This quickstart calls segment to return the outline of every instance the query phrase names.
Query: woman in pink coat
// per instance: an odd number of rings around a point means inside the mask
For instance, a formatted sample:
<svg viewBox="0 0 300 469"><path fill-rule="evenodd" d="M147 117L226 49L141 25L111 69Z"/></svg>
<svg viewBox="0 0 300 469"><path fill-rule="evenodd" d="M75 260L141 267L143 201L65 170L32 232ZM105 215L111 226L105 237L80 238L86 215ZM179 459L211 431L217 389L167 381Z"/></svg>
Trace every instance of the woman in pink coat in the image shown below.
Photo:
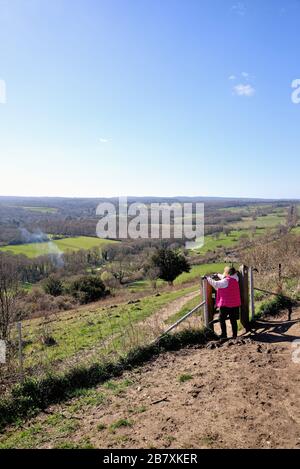
<svg viewBox="0 0 300 469"><path fill-rule="evenodd" d="M227 339L226 319L229 317L232 328L233 338L237 337L238 328L237 321L239 318L239 311L241 304L241 300L239 284L239 278L234 267L226 267L223 275L219 275L220 280L215 280L210 277L207 277L208 282L217 290L216 306L218 307L220 312L219 317L222 332L221 339Z"/></svg>

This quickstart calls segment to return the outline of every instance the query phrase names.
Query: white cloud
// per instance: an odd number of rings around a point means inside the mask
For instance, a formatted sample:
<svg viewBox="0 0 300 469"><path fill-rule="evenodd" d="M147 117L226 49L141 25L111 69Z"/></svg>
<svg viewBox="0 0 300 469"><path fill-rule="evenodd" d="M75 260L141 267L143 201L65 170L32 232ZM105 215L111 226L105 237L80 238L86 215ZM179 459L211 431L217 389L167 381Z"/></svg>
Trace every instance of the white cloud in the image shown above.
<svg viewBox="0 0 300 469"><path fill-rule="evenodd" d="M247 72L242 72L242 74L241 74L244 78L248 78L249 77L249 73Z"/></svg>
<svg viewBox="0 0 300 469"><path fill-rule="evenodd" d="M233 5L231 9L238 15L241 16L245 16L246 12L246 7L244 3L240 2L236 3L238 4Z"/></svg>
<svg viewBox="0 0 300 469"><path fill-rule="evenodd" d="M99 141L100 143L104 144L109 142L110 140L106 138L100 138Z"/></svg>
<svg viewBox="0 0 300 469"><path fill-rule="evenodd" d="M231 75L227 78L230 80L236 80L236 76L235 75Z"/></svg>
<svg viewBox="0 0 300 469"><path fill-rule="evenodd" d="M233 88L234 94L238 95L239 96L244 96L249 97L254 96L255 92L255 91L254 87L249 84L238 84Z"/></svg>

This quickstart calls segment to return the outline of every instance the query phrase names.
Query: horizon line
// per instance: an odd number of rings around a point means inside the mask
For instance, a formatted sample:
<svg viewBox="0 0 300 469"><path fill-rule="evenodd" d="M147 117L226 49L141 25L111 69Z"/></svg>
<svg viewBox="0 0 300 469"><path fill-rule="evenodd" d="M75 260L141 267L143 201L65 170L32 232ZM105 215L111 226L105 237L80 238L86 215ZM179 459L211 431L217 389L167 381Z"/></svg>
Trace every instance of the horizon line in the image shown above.
<svg viewBox="0 0 300 469"><path fill-rule="evenodd" d="M133 199L146 199L144 198L153 199L204 199L227 200L241 200L264 201L268 202L275 201L299 201L300 203L300 198L290 197L282 197L284 198L272 197L267 198L265 197L256 197L234 196L205 196L201 195L193 196L188 195L166 196L141 195L137 196L130 195L110 196L64 196L26 195L0 195L0 199L8 198L31 199L84 199L88 200L109 199L118 199L122 198Z"/></svg>

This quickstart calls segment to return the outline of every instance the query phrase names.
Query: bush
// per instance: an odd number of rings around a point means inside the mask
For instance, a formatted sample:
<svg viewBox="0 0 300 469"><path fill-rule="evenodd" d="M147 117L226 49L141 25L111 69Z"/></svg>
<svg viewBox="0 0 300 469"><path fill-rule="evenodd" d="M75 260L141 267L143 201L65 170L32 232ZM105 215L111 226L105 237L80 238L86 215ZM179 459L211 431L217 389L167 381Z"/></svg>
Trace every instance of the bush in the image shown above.
<svg viewBox="0 0 300 469"><path fill-rule="evenodd" d="M80 303L85 304L98 300L104 297L109 294L109 290L107 290L103 282L99 277L90 275L91 276L85 276L81 277L73 282L70 287L70 292Z"/></svg>
<svg viewBox="0 0 300 469"><path fill-rule="evenodd" d="M101 279L107 288L115 288L120 285L119 284L119 283L111 273L107 271L105 271L101 273Z"/></svg>
<svg viewBox="0 0 300 469"><path fill-rule="evenodd" d="M60 279L55 276L51 275L44 283L43 286L45 293L46 293L52 296L58 296L62 295L63 291L63 285Z"/></svg>
<svg viewBox="0 0 300 469"><path fill-rule="evenodd" d="M190 272L190 265L186 258L179 252L168 248L160 248L152 257L152 265L158 269L158 274L159 278L166 281L171 285L172 285L175 279L184 272Z"/></svg>

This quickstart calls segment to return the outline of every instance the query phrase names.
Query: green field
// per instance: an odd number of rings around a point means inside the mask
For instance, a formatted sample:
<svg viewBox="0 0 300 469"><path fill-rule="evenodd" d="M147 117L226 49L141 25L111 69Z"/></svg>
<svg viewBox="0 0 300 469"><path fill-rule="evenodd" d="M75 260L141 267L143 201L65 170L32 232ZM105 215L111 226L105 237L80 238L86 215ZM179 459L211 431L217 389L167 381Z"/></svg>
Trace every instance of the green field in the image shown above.
<svg viewBox="0 0 300 469"><path fill-rule="evenodd" d="M252 235L255 238L264 235L267 229L274 229L280 224L284 225L286 221L286 212L282 209L279 208L274 210L274 212L265 216L261 216L254 220L250 217L245 217L240 221L226 226L233 228L232 230L227 236L221 232L218 237L214 235L205 235L204 246L201 248L195 249L195 252L201 254L205 254L209 251L214 251L220 248L228 248L235 247L243 236L247 235L251 239ZM255 233L250 230L256 228Z"/></svg>
<svg viewBox="0 0 300 469"><path fill-rule="evenodd" d="M47 207L28 207L23 206L22 208L26 210L34 212L47 213L57 213L58 209L57 208Z"/></svg>
<svg viewBox="0 0 300 469"><path fill-rule="evenodd" d="M77 251L82 249L85 250L91 249L95 247L101 247L106 245L110 243L115 243L116 241L105 240L100 238L92 237L81 236L79 237L74 237L55 240L48 242L38 243L34 243L18 245L6 246L0 248L0 250L6 252L10 252L16 255L18 254L22 254L30 258L34 258L42 255L53 254L57 254L61 252L65 252L69 251L72 252Z"/></svg>
<svg viewBox="0 0 300 469"><path fill-rule="evenodd" d="M20 208L28 211L44 213L57 213L59 209L51 207L35 206L24 206L8 205L8 207L15 208Z"/></svg>
<svg viewBox="0 0 300 469"><path fill-rule="evenodd" d="M199 284L202 276L218 272L222 273L226 264L222 263L214 263L212 264L208 264L198 265L192 266L191 271L188 273L184 273L179 276L174 282L175 285L181 285L192 281L199 280Z"/></svg>
<svg viewBox="0 0 300 469"><path fill-rule="evenodd" d="M221 208L220 210L223 211L225 211L233 213L238 213L242 211L248 211L252 213L259 209L269 209L273 206L269 204L254 205L256 204L253 205L240 205L232 207Z"/></svg>
<svg viewBox="0 0 300 469"><path fill-rule="evenodd" d="M277 211L276 213L272 213L265 216L261 216L254 220L252 218L248 217L243 218L242 220L238 222L233 224L233 228L240 228L245 229L253 227L262 228L274 228L280 224L286 224L286 213L283 211Z"/></svg>
<svg viewBox="0 0 300 469"><path fill-rule="evenodd" d="M230 248L236 246L240 240L241 237L245 235L250 236L253 234L249 230L245 229L241 230L233 230L227 235L220 233L218 238L214 235L205 235L204 247L195 249L195 253L196 252L200 254L204 254L210 251L214 251L220 248ZM263 235L265 231L265 228L258 228L254 234L254 237L258 237Z"/></svg>

